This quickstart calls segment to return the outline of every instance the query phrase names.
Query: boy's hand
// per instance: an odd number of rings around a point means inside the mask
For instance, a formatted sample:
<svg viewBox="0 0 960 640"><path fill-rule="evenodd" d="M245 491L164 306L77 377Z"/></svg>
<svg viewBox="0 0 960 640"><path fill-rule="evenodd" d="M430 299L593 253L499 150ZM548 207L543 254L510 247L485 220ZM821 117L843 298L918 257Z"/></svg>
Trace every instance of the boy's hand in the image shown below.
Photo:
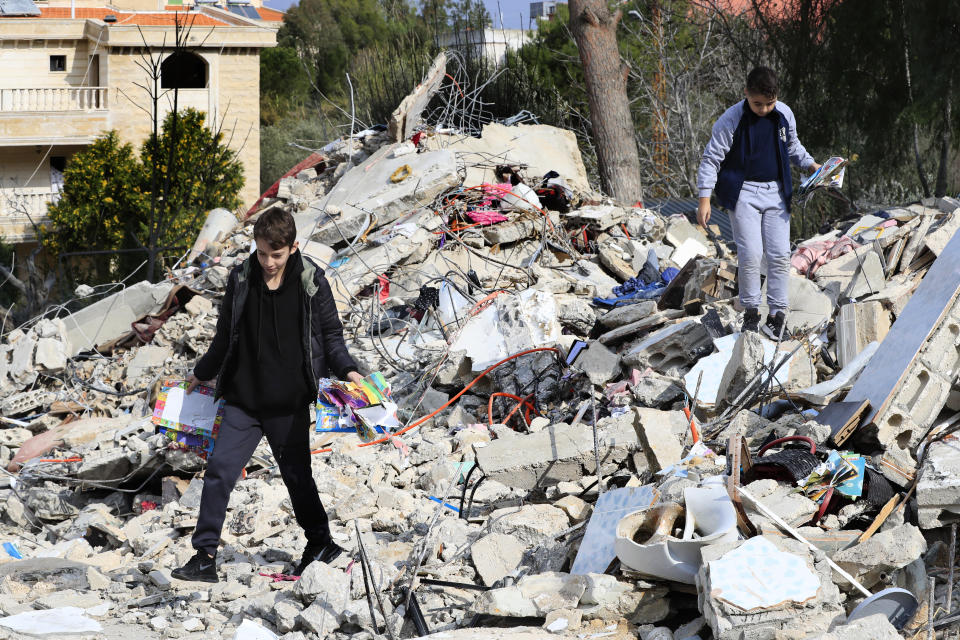
<svg viewBox="0 0 960 640"><path fill-rule="evenodd" d="M364 377L356 371L352 371L347 374L348 381L358 384L362 384Z"/></svg>
<svg viewBox="0 0 960 640"><path fill-rule="evenodd" d="M697 212L697 221L702 228L706 229L711 216L711 211L710 198L706 197L700 197Z"/></svg>
<svg viewBox="0 0 960 640"><path fill-rule="evenodd" d="M188 385L185 392L187 395L191 394L196 387L201 384L208 384L213 382L211 381L200 381L195 375L191 374L187 378Z"/></svg>
<svg viewBox="0 0 960 640"><path fill-rule="evenodd" d="M815 162L809 166L809 169L812 174L813 173L820 169L822 165Z"/></svg>

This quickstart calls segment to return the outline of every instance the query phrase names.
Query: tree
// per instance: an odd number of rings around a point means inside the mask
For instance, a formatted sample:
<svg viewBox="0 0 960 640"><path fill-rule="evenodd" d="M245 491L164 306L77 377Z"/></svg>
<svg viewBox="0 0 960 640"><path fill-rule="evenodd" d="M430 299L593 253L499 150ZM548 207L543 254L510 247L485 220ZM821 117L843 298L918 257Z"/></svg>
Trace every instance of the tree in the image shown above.
<svg viewBox="0 0 960 640"><path fill-rule="evenodd" d="M202 225L207 211L217 207L234 208L239 205L238 195L243 183L242 168L234 152L224 144L222 132L207 129L203 113L189 109L168 114L158 137L150 136L141 147L138 158L130 144L122 144L114 131L108 132L73 157L64 171L64 188L60 200L48 209L53 225L42 241L50 255L85 254L82 261L71 261L71 270L75 277L105 282L129 276L151 251L146 239L154 237L153 249L159 254L172 248L185 250ZM160 227L151 200L161 200L168 214ZM162 199L150 191L156 183L162 191Z"/></svg>
<svg viewBox="0 0 960 640"><path fill-rule="evenodd" d="M145 216L140 218L137 234L139 238L149 238L154 233L159 247L181 247L185 238L192 238L200 230L208 210L219 207L233 209L242 204L238 195L243 186L243 169L236 153L225 144L222 130L213 131L205 125L205 113L190 109L182 111L169 113L164 120L161 134L155 138L152 134L140 149L141 190L149 191L154 165L159 169L158 183L162 185L164 205L170 214L159 229L151 229L151 219Z"/></svg>
<svg viewBox="0 0 960 640"><path fill-rule="evenodd" d="M343 96L344 76L354 55L362 49L384 41L393 34L393 27L387 23L384 11L376 0L304 0L288 11L278 35L278 42L283 46L294 48L309 71L315 90L332 97Z"/></svg>
<svg viewBox="0 0 960 640"><path fill-rule="evenodd" d="M111 131L96 139L93 143L73 156L64 171L64 188L59 200L47 209L52 225L43 238L43 244L49 255L61 256L75 252L107 251L130 248L133 244L128 235L129 226L135 224L147 207L146 195L143 191L142 167L135 156L132 145L121 143L116 131ZM78 267L84 273L75 273L79 279L92 278L101 283L113 279L116 262L111 254L90 254Z"/></svg>
<svg viewBox="0 0 960 640"><path fill-rule="evenodd" d="M570 0L570 27L579 49L583 69L592 126L602 181L607 192L622 203L632 204L642 197L639 169L639 160L626 86L628 70L621 62L617 40L617 27L622 15L622 10L611 13L605 0Z"/></svg>

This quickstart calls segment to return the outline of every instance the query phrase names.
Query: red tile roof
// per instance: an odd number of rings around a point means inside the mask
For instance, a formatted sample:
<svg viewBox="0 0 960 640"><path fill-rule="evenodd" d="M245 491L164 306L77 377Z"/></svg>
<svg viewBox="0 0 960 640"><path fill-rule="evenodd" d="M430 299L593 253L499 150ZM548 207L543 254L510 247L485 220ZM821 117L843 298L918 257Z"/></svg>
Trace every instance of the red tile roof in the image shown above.
<svg viewBox="0 0 960 640"><path fill-rule="evenodd" d="M163 26L173 26L178 16L183 24L197 26L229 26L225 22L204 14L182 11L183 16L172 15L168 12L122 12L105 8L75 8L75 19L93 19L102 20L107 15L112 14L116 16L117 22L111 24L120 25ZM54 19L71 19L71 9L67 7L40 7L41 18Z"/></svg>
<svg viewBox="0 0 960 640"><path fill-rule="evenodd" d="M268 21L282 21L285 15L285 12L266 7L259 7L257 10L261 20Z"/></svg>

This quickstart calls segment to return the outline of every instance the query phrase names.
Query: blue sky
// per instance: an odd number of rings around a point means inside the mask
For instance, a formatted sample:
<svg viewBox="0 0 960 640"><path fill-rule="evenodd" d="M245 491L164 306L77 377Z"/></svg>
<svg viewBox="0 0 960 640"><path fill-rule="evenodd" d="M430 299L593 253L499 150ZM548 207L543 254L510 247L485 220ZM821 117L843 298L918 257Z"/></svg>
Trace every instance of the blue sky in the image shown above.
<svg viewBox="0 0 960 640"><path fill-rule="evenodd" d="M511 29L526 28L529 15L529 0L483 0L492 17L494 27L502 26ZM296 0L265 0L265 4L270 7L284 10L296 3Z"/></svg>

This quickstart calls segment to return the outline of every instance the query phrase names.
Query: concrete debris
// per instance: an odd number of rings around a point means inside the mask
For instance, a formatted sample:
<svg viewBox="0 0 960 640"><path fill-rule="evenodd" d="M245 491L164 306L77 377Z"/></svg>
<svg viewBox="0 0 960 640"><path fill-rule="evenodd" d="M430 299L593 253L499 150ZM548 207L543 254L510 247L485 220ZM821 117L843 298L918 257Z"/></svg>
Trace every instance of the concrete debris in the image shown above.
<svg viewBox="0 0 960 640"><path fill-rule="evenodd" d="M788 639L900 637L885 618L867 617L844 624L862 594L829 567L828 556L873 591L897 585L927 603L927 576L936 577L934 615L951 607L943 577L951 574L950 527L960 519L960 461L956 435L960 355L960 202L947 197L865 213L854 225L806 242L805 252L836 242L853 250L790 277L786 330L779 344L742 328L736 301L736 258L689 220L613 201L592 190L573 132L546 126L489 123L468 131L432 128L421 116L446 78L442 56L388 124L330 143L303 171L290 172L244 221L225 210L211 211L189 254L156 284L76 287L77 298L4 333L0 346L0 564L0 636L273 639L413 637L417 610L436 638ZM349 346L363 373L382 372L406 430L364 447L352 429L310 430L314 480L330 515L331 536L346 552L328 563L312 562L297 581L289 579L306 546L272 450L260 442L229 501L215 584L186 583L170 576L194 554L188 538L197 520L207 454L190 438L156 428L151 419L167 380L184 380L213 340L230 271L251 256L253 221L272 207L294 214L301 251L325 269ZM772 519L737 498L737 483L814 544L816 553L789 538ZM832 419L852 404L862 412L843 425L842 449ZM926 605L903 633L920 631ZM358 530L369 562L360 567Z"/></svg>

